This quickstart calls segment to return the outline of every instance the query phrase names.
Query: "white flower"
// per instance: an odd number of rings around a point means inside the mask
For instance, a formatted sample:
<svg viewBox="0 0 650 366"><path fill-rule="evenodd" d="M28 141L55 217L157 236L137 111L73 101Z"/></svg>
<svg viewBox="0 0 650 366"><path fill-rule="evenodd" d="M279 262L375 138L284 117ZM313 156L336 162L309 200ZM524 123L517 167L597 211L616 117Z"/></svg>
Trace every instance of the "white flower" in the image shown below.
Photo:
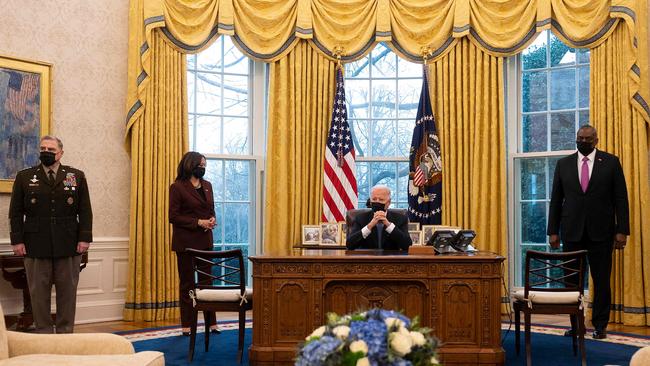
<svg viewBox="0 0 650 366"><path fill-rule="evenodd" d="M436 365L440 364L439 363L439 362L435 356L430 358L432 359L430 360L431 364Z"/></svg>
<svg viewBox="0 0 650 366"><path fill-rule="evenodd" d="M400 356L404 356L410 352L412 347L412 342L410 337L403 334L397 332L393 332L390 336L390 346L393 351Z"/></svg>
<svg viewBox="0 0 650 366"><path fill-rule="evenodd" d="M397 318L391 317L389 317L385 319L385 322L386 326L390 328L394 326L400 328L404 326L404 322L401 320Z"/></svg>
<svg viewBox="0 0 650 366"><path fill-rule="evenodd" d="M339 338L339 339L344 340L347 338L350 332L350 328L349 327L344 325L342 325L335 327L332 332Z"/></svg>
<svg viewBox="0 0 650 366"><path fill-rule="evenodd" d="M356 363L356 366L370 366L369 359L367 357L363 357L365 358L358 359Z"/></svg>
<svg viewBox="0 0 650 366"><path fill-rule="evenodd" d="M410 333L408 329L407 328L402 326L398 328L397 332L405 336L410 337Z"/></svg>
<svg viewBox="0 0 650 366"><path fill-rule="evenodd" d="M362 340L358 340L353 342L352 342L349 347L352 353L361 352L365 355L366 355L368 351L368 347L366 343Z"/></svg>
<svg viewBox="0 0 650 366"><path fill-rule="evenodd" d="M326 326L321 326L315 330L308 336L304 339L308 340L312 338L312 337L316 337L318 338L322 336L325 332L326 330Z"/></svg>
<svg viewBox="0 0 650 366"><path fill-rule="evenodd" d="M426 341L426 340L423 334L419 332L415 331L411 331L409 335L410 335L412 342L414 346L421 346L425 345Z"/></svg>

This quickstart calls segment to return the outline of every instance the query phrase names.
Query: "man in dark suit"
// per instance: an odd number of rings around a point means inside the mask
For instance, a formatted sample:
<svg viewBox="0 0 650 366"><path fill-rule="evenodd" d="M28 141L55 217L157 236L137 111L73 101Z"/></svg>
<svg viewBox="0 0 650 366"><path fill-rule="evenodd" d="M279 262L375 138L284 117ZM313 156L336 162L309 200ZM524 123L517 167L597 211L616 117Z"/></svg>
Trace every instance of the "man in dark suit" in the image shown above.
<svg viewBox="0 0 650 366"><path fill-rule="evenodd" d="M92 237L92 212L86 178L82 171L60 164L60 160L63 154L63 145L57 137L45 136L40 140L40 159L42 164L18 172L13 187L9 212L12 249L16 255L25 256L24 262L36 329L38 333L54 333L54 325L50 314L52 284L56 286L56 333L72 333L75 319L76 295L80 269L81 254L88 250Z"/></svg>
<svg viewBox="0 0 650 366"><path fill-rule="evenodd" d="M389 188L385 186L378 185L371 189L370 200L372 210L367 213L362 213L355 218L348 237L346 243L347 248L351 250L360 249L407 250L412 243L411 239L408 233L408 218L404 215L399 214L391 211L387 211L391 201L391 192Z"/></svg>
<svg viewBox="0 0 650 366"><path fill-rule="evenodd" d="M558 161L555 170L549 213L547 233L551 247L557 249L560 245L560 236L563 242L563 251L587 250L588 262L594 286L592 320L595 330L592 336L597 339L606 338L606 329L609 319L611 300L610 278L612 263L612 249L624 249L629 231L629 209L625 178L621 164L616 156L594 149L598 142L597 131L590 125L581 126L577 133L577 152ZM564 335L571 336L577 326L572 324L573 329Z"/></svg>

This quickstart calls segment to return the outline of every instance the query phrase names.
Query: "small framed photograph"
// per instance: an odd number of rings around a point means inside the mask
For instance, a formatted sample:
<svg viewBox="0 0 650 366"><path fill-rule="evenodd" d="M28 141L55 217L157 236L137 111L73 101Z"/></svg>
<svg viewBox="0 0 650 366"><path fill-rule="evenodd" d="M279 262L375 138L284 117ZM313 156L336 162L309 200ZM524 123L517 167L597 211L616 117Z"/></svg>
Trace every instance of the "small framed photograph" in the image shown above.
<svg viewBox="0 0 650 366"><path fill-rule="evenodd" d="M438 225L422 225L423 241L424 244L428 243L429 240L432 236L435 231L441 227Z"/></svg>
<svg viewBox="0 0 650 366"><path fill-rule="evenodd" d="M321 245L338 245L340 242L340 227L339 223L320 223L321 233Z"/></svg>
<svg viewBox="0 0 650 366"><path fill-rule="evenodd" d="M409 232L414 231L420 231L420 223L418 222L409 222L408 225L408 230Z"/></svg>
<svg viewBox="0 0 650 366"><path fill-rule="evenodd" d="M302 225L302 245L316 245L320 244L321 240L321 229L320 225Z"/></svg>
<svg viewBox="0 0 650 366"><path fill-rule="evenodd" d="M346 244L347 236L347 226L346 222L340 222L339 225L339 229L341 237L341 245L345 245Z"/></svg>
<svg viewBox="0 0 650 366"><path fill-rule="evenodd" d="M419 230L409 230L409 237L410 235L412 241L412 245L422 245L423 243L423 232Z"/></svg>

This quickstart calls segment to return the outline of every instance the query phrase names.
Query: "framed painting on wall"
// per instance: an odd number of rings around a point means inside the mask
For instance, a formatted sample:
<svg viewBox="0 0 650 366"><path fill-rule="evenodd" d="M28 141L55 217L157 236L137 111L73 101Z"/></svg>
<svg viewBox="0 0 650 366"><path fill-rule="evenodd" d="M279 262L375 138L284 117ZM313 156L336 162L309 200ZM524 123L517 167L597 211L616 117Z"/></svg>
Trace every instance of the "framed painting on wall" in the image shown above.
<svg viewBox="0 0 650 366"><path fill-rule="evenodd" d="M39 145L40 137L50 133L51 123L51 101L52 65L47 63L0 56L0 192L11 192L13 181L18 171L39 164Z"/></svg>

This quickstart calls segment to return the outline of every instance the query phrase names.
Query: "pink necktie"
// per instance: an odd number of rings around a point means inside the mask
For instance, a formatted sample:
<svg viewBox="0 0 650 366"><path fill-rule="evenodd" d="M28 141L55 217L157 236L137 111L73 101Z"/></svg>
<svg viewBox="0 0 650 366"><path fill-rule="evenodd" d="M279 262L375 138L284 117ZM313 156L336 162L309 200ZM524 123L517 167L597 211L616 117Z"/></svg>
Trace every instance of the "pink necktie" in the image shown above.
<svg viewBox="0 0 650 366"><path fill-rule="evenodd" d="M586 192L588 187L589 181L589 168L588 164L589 158L585 156L582 160L583 162L581 170L581 177L580 182L583 192Z"/></svg>

